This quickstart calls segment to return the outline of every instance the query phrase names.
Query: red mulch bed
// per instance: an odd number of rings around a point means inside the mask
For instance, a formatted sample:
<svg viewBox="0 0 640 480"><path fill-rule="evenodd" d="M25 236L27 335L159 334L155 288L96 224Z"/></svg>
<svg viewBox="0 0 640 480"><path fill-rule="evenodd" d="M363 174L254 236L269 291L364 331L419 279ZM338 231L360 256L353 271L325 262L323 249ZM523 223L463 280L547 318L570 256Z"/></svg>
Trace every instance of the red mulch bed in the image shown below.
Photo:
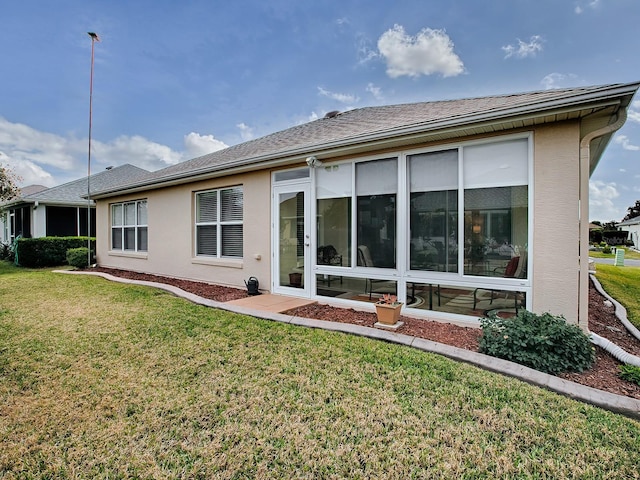
<svg viewBox="0 0 640 480"><path fill-rule="evenodd" d="M640 386L621 379L618 375L620 363L601 348L596 346L596 362L592 368L582 373L567 373L558 375L562 378L605 391L634 398L640 399ZM480 329L460 326L452 324L404 317L400 317L404 323L397 332L446 344L473 351L478 351ZM614 314L614 307L605 305L604 299L591 284L589 296L589 330L611 341L630 353L640 357L640 341L626 331L625 327ZM223 286L121 270L97 267L92 270L130 279L151 281L173 285L191 293L213 300L224 302L246 297L246 290ZM365 312L319 304L313 304L292 310L287 313L303 317L354 324L371 327L377 322L375 313Z"/></svg>

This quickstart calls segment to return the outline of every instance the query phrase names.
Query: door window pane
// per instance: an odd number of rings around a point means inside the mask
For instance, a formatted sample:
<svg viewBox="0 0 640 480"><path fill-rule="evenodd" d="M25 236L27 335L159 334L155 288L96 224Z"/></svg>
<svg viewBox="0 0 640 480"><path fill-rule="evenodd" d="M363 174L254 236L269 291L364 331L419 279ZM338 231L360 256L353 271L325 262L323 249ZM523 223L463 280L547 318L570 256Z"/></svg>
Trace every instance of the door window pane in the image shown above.
<svg viewBox="0 0 640 480"><path fill-rule="evenodd" d="M351 230L352 226L351 217L351 207L352 203L350 197L336 198L321 199L317 201L317 236L318 248L317 265L351 266Z"/></svg>
<svg viewBox="0 0 640 480"><path fill-rule="evenodd" d="M279 236L279 285L297 288L304 288L304 272L305 268L304 245L304 192L281 193L278 198L279 209L278 214Z"/></svg>

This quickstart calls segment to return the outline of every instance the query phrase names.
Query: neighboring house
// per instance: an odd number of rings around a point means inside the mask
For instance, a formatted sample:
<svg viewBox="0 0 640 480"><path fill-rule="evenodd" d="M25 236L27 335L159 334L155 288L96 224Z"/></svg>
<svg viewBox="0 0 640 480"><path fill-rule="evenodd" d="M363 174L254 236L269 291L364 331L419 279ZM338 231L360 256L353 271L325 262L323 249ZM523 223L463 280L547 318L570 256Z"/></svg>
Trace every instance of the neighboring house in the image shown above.
<svg viewBox="0 0 640 480"><path fill-rule="evenodd" d="M627 239L633 241L633 246L636 250L640 250L640 216L637 216L617 224L618 230L625 230L629 233Z"/></svg>
<svg viewBox="0 0 640 480"><path fill-rule="evenodd" d="M337 113L154 172L145 179L97 192L97 262L103 266L242 287L250 276L257 277L263 290L367 309L382 292L396 292L406 304L405 313L451 321L473 321L490 311L526 309L560 314L586 328L588 296L588 181L612 135L626 121L626 111L640 84L634 83L546 91L468 99L363 108Z"/></svg>
<svg viewBox="0 0 640 480"><path fill-rule="evenodd" d="M22 188L18 197L1 205L0 222L1 232L0 241L11 244L17 235L25 237L64 236L87 236L88 208L87 193L87 177L84 178L50 188L36 185ZM139 180L150 174L145 170L128 164L91 175L89 184L92 190L101 190L134 180ZM95 203L91 200L91 234L95 236Z"/></svg>

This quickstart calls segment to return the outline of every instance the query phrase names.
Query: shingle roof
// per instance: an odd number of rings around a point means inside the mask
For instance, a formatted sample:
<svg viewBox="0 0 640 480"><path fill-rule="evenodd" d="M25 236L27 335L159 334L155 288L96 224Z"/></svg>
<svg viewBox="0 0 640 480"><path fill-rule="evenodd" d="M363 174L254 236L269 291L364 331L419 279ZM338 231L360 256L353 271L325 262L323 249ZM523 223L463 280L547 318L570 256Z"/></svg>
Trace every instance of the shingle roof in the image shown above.
<svg viewBox="0 0 640 480"><path fill-rule="evenodd" d="M20 196L19 200L26 202L32 203L36 201L46 203L82 204L87 202L86 198L82 198L87 195L87 178L86 177L34 193ZM98 191L113 188L131 181L140 181L151 173L148 171L129 164L120 166L91 175L90 180L90 186L92 191Z"/></svg>
<svg viewBox="0 0 640 480"><path fill-rule="evenodd" d="M20 190L20 195L21 197L33 194L47 189L48 187L41 185L27 185L29 186L21 187Z"/></svg>
<svg viewBox="0 0 640 480"><path fill-rule="evenodd" d="M162 183L214 171L218 171L239 166L259 165L267 160L296 155L314 154L317 150L364 143L373 139L380 140L395 138L411 132L429 132L449 126L463 126L477 122L501 119L519 114L547 112L552 109L568 108L588 102L621 95L618 88L625 90L637 89L637 84L617 84L602 86L562 89L475 98L382 106L367 107L351 110L326 118L299 125L162 169L152 173L141 182L131 182L120 189L102 192L106 194Z"/></svg>

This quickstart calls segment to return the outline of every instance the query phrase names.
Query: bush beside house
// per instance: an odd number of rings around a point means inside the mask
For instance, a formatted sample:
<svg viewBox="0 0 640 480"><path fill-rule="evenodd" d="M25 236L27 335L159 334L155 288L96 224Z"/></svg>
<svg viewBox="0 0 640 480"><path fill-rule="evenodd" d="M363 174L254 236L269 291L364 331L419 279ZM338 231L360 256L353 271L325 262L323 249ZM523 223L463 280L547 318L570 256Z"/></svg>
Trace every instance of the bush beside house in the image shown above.
<svg viewBox="0 0 640 480"><path fill-rule="evenodd" d="M39 238L22 238L17 240L16 253L16 263L21 266L33 268L62 265L67 263L67 251L71 249L86 248L88 239L87 237L43 237ZM91 250L95 253L95 238L91 238Z"/></svg>
<svg viewBox="0 0 640 480"><path fill-rule="evenodd" d="M86 247L81 247L77 248L74 248L67 250L66 257L67 263L71 266L82 269L89 266L89 249ZM92 257L94 253L92 250Z"/></svg>
<svg viewBox="0 0 640 480"><path fill-rule="evenodd" d="M595 350L588 337L578 326L567 323L563 317L544 313L539 315L522 309L515 318L501 318L496 315L480 319L483 333L480 339L480 352L524 365L543 372L553 374L565 372L580 372L591 367L595 359Z"/></svg>

